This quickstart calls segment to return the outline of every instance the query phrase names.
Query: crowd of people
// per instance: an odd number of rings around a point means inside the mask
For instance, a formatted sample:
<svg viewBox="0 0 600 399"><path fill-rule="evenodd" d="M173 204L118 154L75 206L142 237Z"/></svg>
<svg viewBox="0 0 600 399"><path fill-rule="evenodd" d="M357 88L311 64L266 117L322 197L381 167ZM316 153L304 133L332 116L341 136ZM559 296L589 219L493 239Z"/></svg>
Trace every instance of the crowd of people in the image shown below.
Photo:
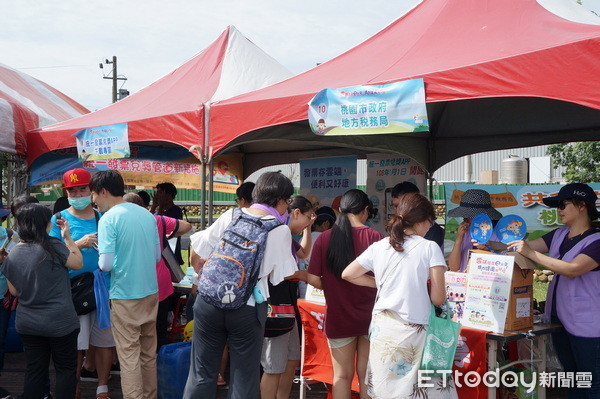
<svg viewBox="0 0 600 399"><path fill-rule="evenodd" d="M190 262L196 272L187 319L194 319L189 372L183 398L216 398L217 386L229 383L228 398L288 399L301 357L297 301L303 294L303 283L323 290L327 305L324 326L333 366L332 398L350 398L353 375L358 375L361 399L406 397L457 398L456 390L418 387L418 374L432 305L442 305L446 300L445 270L466 272L469 250L476 246L468 231L473 217L484 212L495 223L503 216L493 207L489 192L469 189L448 216L463 218L447 262L443 252L443 229L435 223L434 205L412 183L402 182L392 189L394 215L386 224L387 237L368 226L377 209L362 190L350 189L340 198L339 207L316 207L304 196L295 196L292 182L279 172L266 172L254 183L245 183L237 190L238 206L225 212L208 228L191 235ZM50 395L49 364L53 361L56 377L52 391L58 399L79 397L78 381L90 372L98 375L97 398L109 398L108 381L111 371L119 365L124 398L157 398L156 356L159 347L167 343L168 314L179 294L174 293L170 272L161 254L172 238L178 260L182 265L180 236L192 230L174 201L178 190L170 183L160 183L150 204L148 194L126 193L122 175L112 170L91 174L83 169L73 169L62 176L68 207L53 213L30 196L15 198L10 209L16 220L16 230L0 229L0 237L18 235L17 244L0 252L0 290L8 291L0 315L0 342L10 313L16 309L16 328L23 342L27 365L23 398L40 399ZM575 183L564 186L557 195L543 199L546 206L556 208L564 226L532 241L516 240L507 246L556 274L548 290L547 320L564 325L564 331L553 334L552 341L566 372L590 372L593 388L568 392L571 399L600 396L600 230L594 222L600 215L595 206L598 196L588 185ZM90 292L95 301L94 309L86 309ZM0 372L4 353L0 351Z"/></svg>

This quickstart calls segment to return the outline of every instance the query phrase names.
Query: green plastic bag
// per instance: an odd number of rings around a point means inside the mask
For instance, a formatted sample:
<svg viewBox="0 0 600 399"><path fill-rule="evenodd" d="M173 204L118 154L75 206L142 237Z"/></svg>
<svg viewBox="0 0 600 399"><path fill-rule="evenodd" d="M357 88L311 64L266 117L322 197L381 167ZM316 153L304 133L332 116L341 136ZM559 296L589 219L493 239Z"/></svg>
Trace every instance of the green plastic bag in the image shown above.
<svg viewBox="0 0 600 399"><path fill-rule="evenodd" d="M435 376L437 370L452 370L459 334L460 324L450 320L450 312L446 312L446 318L436 317L435 308L432 304L427 332L420 369L425 370L433 371Z"/></svg>

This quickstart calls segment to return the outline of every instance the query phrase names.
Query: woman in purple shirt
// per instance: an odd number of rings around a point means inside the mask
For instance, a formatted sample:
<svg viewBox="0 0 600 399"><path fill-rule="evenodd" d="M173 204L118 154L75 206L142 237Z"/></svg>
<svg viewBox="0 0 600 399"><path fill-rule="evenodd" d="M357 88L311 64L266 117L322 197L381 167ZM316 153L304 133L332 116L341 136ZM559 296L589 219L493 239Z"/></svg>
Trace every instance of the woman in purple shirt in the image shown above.
<svg viewBox="0 0 600 399"><path fill-rule="evenodd" d="M586 388L570 388L568 398L600 398L600 230L592 222L600 216L596 207L597 195L589 185L573 182L562 187L557 196L545 198L544 202L547 206L557 208L561 222L566 225L530 242L516 241L509 244L509 248L515 248L518 252L556 274L549 286L546 304L546 320L564 325L564 332L553 334L553 343L559 358L566 372L584 373L590 382Z"/></svg>

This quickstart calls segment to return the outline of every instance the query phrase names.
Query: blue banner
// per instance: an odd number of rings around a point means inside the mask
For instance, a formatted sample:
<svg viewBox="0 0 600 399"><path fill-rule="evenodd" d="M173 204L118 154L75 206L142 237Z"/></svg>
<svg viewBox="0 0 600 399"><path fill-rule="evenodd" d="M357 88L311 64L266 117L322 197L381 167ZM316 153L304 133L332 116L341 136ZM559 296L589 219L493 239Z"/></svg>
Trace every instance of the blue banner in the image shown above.
<svg viewBox="0 0 600 399"><path fill-rule="evenodd" d="M562 185L558 184L538 185L490 185L445 183L446 209L446 239L454 240L458 226L463 218L448 218L447 212L459 206L462 195L468 189L481 189L490 193L493 206L504 216L513 214L522 217L527 226L528 240L537 238L550 231L563 226L560 222L560 218L556 208L550 208L543 204L543 198L557 195ZM600 183L587 183L593 188L600 198ZM596 205L600 207L600 200Z"/></svg>
<svg viewBox="0 0 600 399"><path fill-rule="evenodd" d="M308 120L314 134L323 135L385 134L419 132L424 132L429 130L425 99L424 80L420 78L381 85L357 86L335 89L325 89L316 94L309 104Z"/></svg>
<svg viewBox="0 0 600 399"><path fill-rule="evenodd" d="M356 188L357 165L357 156L338 157L309 159L300 160L300 194L306 197L312 202L314 206L331 206L335 198L342 195L350 189Z"/></svg>
<svg viewBox="0 0 600 399"><path fill-rule="evenodd" d="M190 152L180 147L167 148L133 145L131 149L131 159L114 159L94 161L81 161L73 148L69 149L59 150L44 154L35 160L30 169L30 185L37 185L59 180L66 171L75 168L84 168L92 173L97 171L113 169L123 172L133 172L155 174L161 174L186 173L191 175L200 174L200 168Z"/></svg>
<svg viewBox="0 0 600 399"><path fill-rule="evenodd" d="M81 161L89 161L122 158L130 158L130 150L128 136L128 123L117 124L97 127L84 129L75 133L77 147L78 157Z"/></svg>

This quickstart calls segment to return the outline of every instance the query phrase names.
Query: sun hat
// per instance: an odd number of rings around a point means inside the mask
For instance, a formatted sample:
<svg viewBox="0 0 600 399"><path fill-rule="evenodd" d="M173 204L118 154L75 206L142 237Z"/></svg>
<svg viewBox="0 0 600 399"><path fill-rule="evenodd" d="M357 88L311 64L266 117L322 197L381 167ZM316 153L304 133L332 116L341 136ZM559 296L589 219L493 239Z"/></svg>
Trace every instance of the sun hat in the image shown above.
<svg viewBox="0 0 600 399"><path fill-rule="evenodd" d="M89 185L91 178L91 174L87 170L80 168L75 168L68 171L64 173L63 178L63 187L66 188Z"/></svg>
<svg viewBox="0 0 600 399"><path fill-rule="evenodd" d="M551 197L547 197L543 199L544 204L550 207L555 208L559 205L561 201L575 198L594 204L596 203L598 197L594 191L589 185L581 183L571 183L561 187L558 195Z"/></svg>
<svg viewBox="0 0 600 399"><path fill-rule="evenodd" d="M465 191L461 199L460 204L458 207L448 211L448 216L453 217L472 218L477 215L483 213L487 214L492 220L498 220L502 218L502 214L492 207L490 195L487 191L479 189L470 189Z"/></svg>

